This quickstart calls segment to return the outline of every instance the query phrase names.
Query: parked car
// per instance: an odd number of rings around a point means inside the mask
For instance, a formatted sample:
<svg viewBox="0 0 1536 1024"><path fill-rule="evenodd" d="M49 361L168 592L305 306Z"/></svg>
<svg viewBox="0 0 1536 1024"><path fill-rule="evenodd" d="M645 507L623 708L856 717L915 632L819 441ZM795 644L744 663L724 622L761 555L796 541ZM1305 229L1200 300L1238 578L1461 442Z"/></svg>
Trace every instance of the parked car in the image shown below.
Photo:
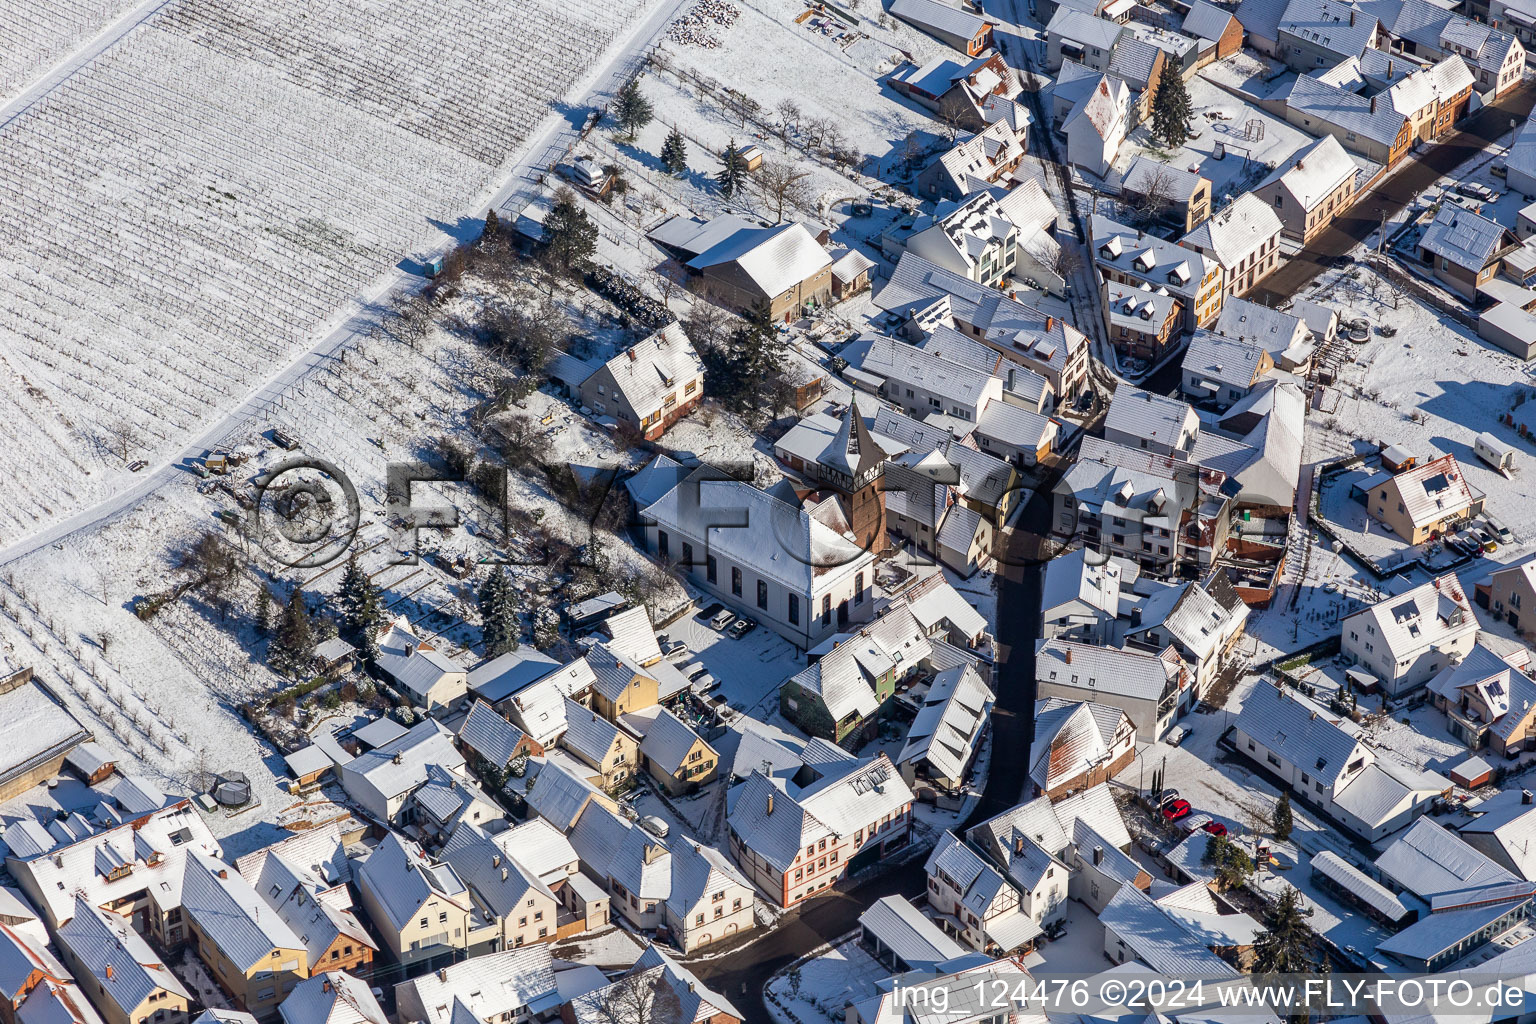
<svg viewBox="0 0 1536 1024"><path fill-rule="evenodd" d="M1186 800L1176 799L1163 805L1161 811L1165 819L1171 823L1189 815L1192 810L1191 804Z"/></svg>
<svg viewBox="0 0 1536 1024"><path fill-rule="evenodd" d="M665 656L670 657L687 651L687 646L682 640L669 640L661 642L661 646Z"/></svg>
<svg viewBox="0 0 1536 1024"><path fill-rule="evenodd" d="M1514 541L1513 535L1503 523L1490 515L1484 519L1487 530L1493 534L1500 543L1508 544Z"/></svg>
<svg viewBox="0 0 1536 1024"><path fill-rule="evenodd" d="M1214 836L1226 836L1229 834L1226 826L1222 822L1212 820L1201 826L1202 830Z"/></svg>
<svg viewBox="0 0 1536 1024"><path fill-rule="evenodd" d="M725 607L719 602L714 602L696 614L695 618L702 622L708 622Z"/></svg>
<svg viewBox="0 0 1536 1024"><path fill-rule="evenodd" d="M707 672L692 681L690 688L692 692L702 697L718 689L721 685L720 681Z"/></svg>
<svg viewBox="0 0 1536 1024"><path fill-rule="evenodd" d="M757 624L752 620L748 618L739 618L730 626L729 633L733 638L740 639L755 629Z"/></svg>
<svg viewBox="0 0 1536 1024"><path fill-rule="evenodd" d="M1493 202L1498 196L1498 192L1479 182L1460 182L1455 187L1456 192L1464 196L1479 200L1483 202Z"/></svg>
<svg viewBox="0 0 1536 1024"><path fill-rule="evenodd" d="M708 673L707 667L700 663L694 663L686 667L686 671L687 677L690 681L694 681Z"/></svg>
<svg viewBox="0 0 1536 1024"><path fill-rule="evenodd" d="M1479 201L1470 197L1454 193L1449 193L1444 196L1444 201L1461 207L1475 213L1481 214L1482 206Z"/></svg>
<svg viewBox="0 0 1536 1024"><path fill-rule="evenodd" d="M1164 805L1180 798L1179 790L1172 788L1167 788L1162 791L1158 798L1158 802L1160 806Z"/></svg>
<svg viewBox="0 0 1536 1024"><path fill-rule="evenodd" d="M1190 734L1190 730L1184 726L1180 725L1172 728L1167 735L1167 741L1169 745L1176 747L1180 746Z"/></svg>
<svg viewBox="0 0 1536 1024"><path fill-rule="evenodd" d="M666 838L670 830L668 823L663 819L655 815L646 815L639 818L639 825L647 831L660 838Z"/></svg>
<svg viewBox="0 0 1536 1024"><path fill-rule="evenodd" d="M1503 161L1495 161L1490 167L1490 174L1503 178L1507 177L1507 164Z"/></svg>
<svg viewBox="0 0 1536 1024"><path fill-rule="evenodd" d="M1336 269L1353 265L1356 261L1354 257L1348 253L1344 253L1326 257L1321 261L1325 266Z"/></svg>
<svg viewBox="0 0 1536 1024"><path fill-rule="evenodd" d="M735 613L728 609L723 609L712 617L709 621L709 625L716 630L723 630L730 624L735 617Z"/></svg>

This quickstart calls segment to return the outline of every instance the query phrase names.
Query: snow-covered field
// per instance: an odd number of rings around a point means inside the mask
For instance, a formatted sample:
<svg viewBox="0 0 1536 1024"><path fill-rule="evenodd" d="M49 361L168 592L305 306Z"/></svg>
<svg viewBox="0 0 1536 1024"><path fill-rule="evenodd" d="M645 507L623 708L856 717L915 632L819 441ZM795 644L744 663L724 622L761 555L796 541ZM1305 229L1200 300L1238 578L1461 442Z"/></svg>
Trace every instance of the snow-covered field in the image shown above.
<svg viewBox="0 0 1536 1024"><path fill-rule="evenodd" d="M18 402L0 426L0 469L13 484L0 514L0 537L8 537L100 498L107 480L134 458L171 454L203 424L305 348L355 294L422 245L457 233L500 182L529 132L591 67L593 58L649 5L537 2L505 6L488 0L378 5L349 0L263 5L171 2L6 125L0 136L0 368Z"/></svg>
<svg viewBox="0 0 1536 1024"><path fill-rule="evenodd" d="M0 102L25 89L31 80L94 36L111 20L134 6L136 0L0 0Z"/></svg>

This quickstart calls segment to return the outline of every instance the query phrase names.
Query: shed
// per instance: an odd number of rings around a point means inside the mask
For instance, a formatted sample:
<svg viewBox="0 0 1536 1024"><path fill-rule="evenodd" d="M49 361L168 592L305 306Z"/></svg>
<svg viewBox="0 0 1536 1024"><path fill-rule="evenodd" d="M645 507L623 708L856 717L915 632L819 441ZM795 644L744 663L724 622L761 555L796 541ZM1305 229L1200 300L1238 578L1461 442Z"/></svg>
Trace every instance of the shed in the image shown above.
<svg viewBox="0 0 1536 1024"><path fill-rule="evenodd" d="M1449 773L1450 778L1457 784L1467 789L1476 789L1490 782L1493 774L1493 768L1481 757L1473 755L1452 768Z"/></svg>
<svg viewBox="0 0 1536 1024"><path fill-rule="evenodd" d="M750 144L738 149L738 155L744 162L745 169L749 172L754 172L760 168L765 158L763 150L757 144Z"/></svg>
<svg viewBox="0 0 1536 1024"><path fill-rule="evenodd" d="M1478 457L1501 473L1507 476L1514 467L1515 449L1489 432L1482 432L1474 438L1474 451Z"/></svg>
<svg viewBox="0 0 1536 1024"><path fill-rule="evenodd" d="M1398 444L1392 444L1381 452L1382 465L1393 473L1398 473L1411 468L1416 464L1416 457L1405 446Z"/></svg>
<svg viewBox="0 0 1536 1024"><path fill-rule="evenodd" d="M318 785L323 776L332 768L332 760L319 746L312 744L285 756L285 763L302 791Z"/></svg>
<svg viewBox="0 0 1536 1024"><path fill-rule="evenodd" d="M870 283L869 272L875 265L873 261L857 250L851 249L833 263L831 268L832 276L832 286L834 297L840 300L850 297L868 288Z"/></svg>

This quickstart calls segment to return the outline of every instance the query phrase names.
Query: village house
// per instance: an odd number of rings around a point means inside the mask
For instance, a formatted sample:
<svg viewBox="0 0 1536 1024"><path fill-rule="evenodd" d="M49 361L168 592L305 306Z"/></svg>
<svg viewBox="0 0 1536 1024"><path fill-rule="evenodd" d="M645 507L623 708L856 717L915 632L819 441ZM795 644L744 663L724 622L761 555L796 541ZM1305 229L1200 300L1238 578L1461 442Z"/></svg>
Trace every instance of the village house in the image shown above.
<svg viewBox="0 0 1536 1024"><path fill-rule="evenodd" d="M1506 622L1522 636L1536 631L1536 565L1536 561L1523 560L1518 563L1493 571L1485 582L1474 584L1474 599L1478 606L1489 611L1495 621Z"/></svg>
<svg viewBox="0 0 1536 1024"><path fill-rule="evenodd" d="M1118 42L1130 31L1123 25L1064 5L1049 19L1044 36L1047 42L1047 71L1058 72L1065 60L1073 61L1099 72L1109 72Z"/></svg>
<svg viewBox="0 0 1536 1024"><path fill-rule="evenodd" d="M992 121L986 109L991 96L1003 101L1012 101L1021 91L1017 73L1007 65L1000 53L989 50L964 63L942 56L924 65L906 64L891 75L887 81L893 90L927 109L942 121L965 131L982 132Z"/></svg>
<svg viewBox="0 0 1536 1024"><path fill-rule="evenodd" d="M1123 177L1121 194L1130 204L1155 210L1159 207L1167 207L1161 216L1177 224L1181 232L1187 233L1210 216L1212 181L1197 173L1145 156L1136 156ZM1197 4L1215 11L1220 10L1200 0ZM1230 18L1223 10L1222 16Z"/></svg>
<svg viewBox="0 0 1536 1024"><path fill-rule="evenodd" d="M1054 239L1057 209L1037 178L1031 177L1007 192L992 188L970 195L951 210L941 203L933 225L908 237L905 250L984 286L996 286L1013 277L1037 280L1051 292L1061 295L1065 284L1058 270L1060 250Z"/></svg>
<svg viewBox="0 0 1536 1024"><path fill-rule="evenodd" d="M1515 36L1495 25L1465 17L1425 0L1391 0L1387 3L1371 5L1378 12L1384 34L1392 40L1394 51L1438 62L1454 56L1460 56L1475 74L1475 90L1488 102L1498 99L1521 82L1526 59L1525 48Z"/></svg>
<svg viewBox="0 0 1536 1024"><path fill-rule="evenodd" d="M946 830L926 862L928 904L939 914L940 927L973 949L996 956L1030 948L1044 933L1035 915L1045 916L1045 899L1034 899L1036 892L1021 893L1013 881L966 841ZM1044 897L1053 887L1059 894L1064 888L1063 877L1048 877ZM1053 862L1047 870L1055 872L1059 866ZM1066 865L1059 865L1064 877Z"/></svg>
<svg viewBox="0 0 1536 1024"><path fill-rule="evenodd" d="M354 909L348 885L352 875L337 825L297 835L237 860L236 869L268 908L302 939L311 971L347 971L367 973L376 947Z"/></svg>
<svg viewBox="0 0 1536 1024"><path fill-rule="evenodd" d="M1201 68L1214 61L1223 60L1242 49L1245 29L1236 16L1226 8L1217 6L1207 0L1194 0L1179 27L1180 32L1197 40L1198 48L1196 67Z"/></svg>
<svg viewBox="0 0 1536 1024"><path fill-rule="evenodd" d="M649 946L623 975L604 986L567 1001L561 1008L561 1024L609 1024L613 1015L612 1007L622 1005L635 991L657 993L659 1005L667 1006L672 1020L688 1024L742 1024L743 1014L723 995L707 987L692 973L654 946Z"/></svg>
<svg viewBox="0 0 1536 1024"><path fill-rule="evenodd" d="M462 823L454 831L440 853L441 862L452 869L466 887L473 903L491 922L493 948L514 948L559 937L559 901L546 883L516 855L521 844L511 844L512 850L506 850L482 829L472 823Z"/></svg>
<svg viewBox="0 0 1536 1024"><path fill-rule="evenodd" d="M697 406L704 394L703 362L690 343L680 323L674 322L622 351L604 364L582 383L580 390L581 404L590 408L597 417L612 417L622 426L636 429L648 440L654 440Z"/></svg>
<svg viewBox="0 0 1536 1024"><path fill-rule="evenodd" d="M1138 739L1155 743L1192 704L1193 681L1178 652L1170 646L1159 652L1128 648L1103 647L1060 639L1036 641L1036 684L1039 697L1104 704L1120 709L1136 724Z"/></svg>
<svg viewBox="0 0 1536 1024"><path fill-rule="evenodd" d="M312 970L305 944L289 925L266 907L252 887L231 866L195 851L187 857L182 899L191 943L212 976L235 1005L263 1020L275 1018L279 1005Z"/></svg>
<svg viewBox="0 0 1536 1024"><path fill-rule="evenodd" d="M919 419L936 412L974 423L979 419L981 409L990 402L1002 399L1002 380L994 375L925 350L887 337L875 337L867 343L857 343L844 350L844 357L864 373L880 380L879 396L902 408L909 416Z"/></svg>
<svg viewBox="0 0 1536 1024"><path fill-rule="evenodd" d="M1210 325L1220 313L1225 292L1220 265L1214 260L1208 260L1196 251L1129 227L1096 214L1091 219L1091 239L1096 265L1104 280L1102 301L1107 301L1110 283L1127 284L1138 287L1144 284L1153 292L1164 289L1179 300L1184 312L1184 331L1190 331Z"/></svg>
<svg viewBox="0 0 1536 1024"><path fill-rule="evenodd" d="M1068 114L1062 126L1067 138L1066 153L1067 162L1101 178L1107 177L1128 132L1132 99L1129 88L1118 78L1103 75L1094 87Z"/></svg>
<svg viewBox="0 0 1536 1024"><path fill-rule="evenodd" d="M76 978L89 984L92 1002L108 1024L180 1024L186 1020L192 999L190 992L123 917L101 911L77 895L73 917L58 928L58 949Z"/></svg>
<svg viewBox="0 0 1536 1024"><path fill-rule="evenodd" d="M1198 416L1187 403L1129 386L1122 386L1116 390L1107 412L1104 424L1104 441L1172 457L1186 456L1193 448L1200 429Z"/></svg>
<svg viewBox="0 0 1536 1024"><path fill-rule="evenodd" d="M997 377L1003 381L1003 400L1006 404L1044 416L1049 414L1056 408L1056 393L1051 381L1041 372L971 336L945 324L936 324L918 337L910 339L919 348Z"/></svg>
<svg viewBox="0 0 1536 1024"><path fill-rule="evenodd" d="M1363 741L1361 727L1294 691L1261 682L1252 689L1234 723L1233 740L1239 752L1269 773L1281 779L1291 792L1324 812L1360 838L1372 843L1412 822L1452 785L1442 776L1410 768L1391 758L1379 758Z"/></svg>
<svg viewBox="0 0 1536 1024"><path fill-rule="evenodd" d="M1458 829L1458 837L1500 866L1528 881L1536 880L1536 846L1531 843L1532 828L1536 828L1536 794L1528 789L1515 790L1511 788L1496 793L1476 806L1474 819Z"/></svg>
<svg viewBox="0 0 1536 1024"><path fill-rule="evenodd" d="M1336 0L1290 0L1279 22L1277 40L1277 56L1293 70L1303 75L1318 68L1330 68L1351 58L1358 59L1365 50L1376 46L1380 36L1380 27L1376 18L1356 3L1341 3Z"/></svg>
<svg viewBox="0 0 1536 1024"><path fill-rule="evenodd" d="M1150 364L1159 361L1183 334L1184 307L1176 297L1144 285L1105 284L1105 305L1111 342L1122 358L1142 360Z"/></svg>
<svg viewBox="0 0 1536 1024"><path fill-rule="evenodd" d="M427 719L396 738L375 748L340 766L338 773L341 784L347 794L380 822L401 825L407 801L413 792L427 782L429 766L456 773L461 772L466 762L454 744L452 734L435 719Z"/></svg>
<svg viewBox="0 0 1536 1024"><path fill-rule="evenodd" d="M1055 800L1109 781L1136 758L1136 725L1121 708L1089 701L1076 701L1047 697L1035 701L1030 773L1033 795Z"/></svg>
<svg viewBox="0 0 1536 1024"><path fill-rule="evenodd" d="M1430 679L1427 685L1434 703L1447 717L1447 730L1475 750L1486 746L1494 755L1516 754L1536 746L1536 684L1527 673L1531 668L1530 652L1523 648L1502 656L1478 641L1462 658L1448 665Z"/></svg>
<svg viewBox="0 0 1536 1024"><path fill-rule="evenodd" d="M482 1022L538 1019L552 1014L562 1001L548 944L537 944L483 955L427 972L395 984L394 993L399 1018L424 1024L466 1024L469 1019Z"/></svg>
<svg viewBox="0 0 1536 1024"><path fill-rule="evenodd" d="M588 780L608 793L617 793L622 787L626 788L639 769L638 744L633 736L614 722L568 698L565 705L566 728L558 744L593 771Z"/></svg>
<svg viewBox="0 0 1536 1024"><path fill-rule="evenodd" d="M718 777L719 753L670 710L657 705L620 716L620 724L631 734L642 737L637 750L645 770L669 795L678 796L694 792Z"/></svg>
<svg viewBox="0 0 1536 1024"><path fill-rule="evenodd" d="M1199 330L1191 339L1182 364L1181 392L1193 401L1207 402L1220 409L1225 409L1248 396L1261 378L1274 368L1274 359L1259 342L1223 336L1212 331Z"/></svg>
<svg viewBox="0 0 1536 1024"><path fill-rule="evenodd" d="M1284 237L1307 244L1335 219L1335 214L1349 208L1354 201L1358 168L1335 136L1326 136L1304 147L1278 166L1253 190L1253 194L1271 207L1279 217Z"/></svg>
<svg viewBox="0 0 1536 1024"><path fill-rule="evenodd" d="M1271 112L1284 118L1289 124L1315 135L1325 134L1333 137L1347 150L1388 168L1394 167L1409 150L1414 138L1412 127L1406 116L1398 112L1389 100L1381 96L1365 97L1307 74L1301 74L1265 103L1272 105Z"/></svg>
<svg viewBox="0 0 1536 1024"><path fill-rule="evenodd" d="M1358 499L1366 505L1367 512L1405 543L1415 545L1452 533L1483 510L1484 495L1471 486L1454 455L1447 454L1395 473L1385 469L1354 485Z"/></svg>
<svg viewBox="0 0 1536 1024"><path fill-rule="evenodd" d="M1398 698L1424 685L1451 662L1465 657L1476 643L1478 624L1463 587L1454 575L1448 574L1347 616L1341 622L1341 658L1375 677L1389 697Z"/></svg>
<svg viewBox="0 0 1536 1024"><path fill-rule="evenodd" d="M1272 209L1253 193L1245 193L1182 238L1179 244L1211 258L1222 269L1224 294L1229 298L1244 295L1274 269L1278 258L1278 244L1282 226L1279 218Z"/></svg>
<svg viewBox="0 0 1536 1024"><path fill-rule="evenodd" d="M956 329L1046 377L1060 403L1076 402L1087 383L1089 347L1088 338L1063 320L937 266L916 255L903 254L886 286L874 297L875 305L904 319L903 333L914 342L942 326Z"/></svg>
<svg viewBox="0 0 1536 1024"><path fill-rule="evenodd" d="M929 199L957 201L979 191L1009 182L1025 155L1029 120L1026 107L1026 115L1017 125L1004 116L994 119L982 130L963 138L920 171L917 180L918 192ZM1007 107L1019 106L1009 101Z"/></svg>
<svg viewBox="0 0 1536 1024"><path fill-rule="evenodd" d="M368 983L343 971L331 970L302 982L279 1008L283 1024L388 1024L388 1019Z"/></svg>
<svg viewBox="0 0 1536 1024"><path fill-rule="evenodd" d="M1213 892L1205 885L1192 884L1155 898L1133 884L1121 884L1098 917L1104 926L1104 955L1117 964L1139 961L1155 972L1189 971L1191 976L1209 979L1236 979L1240 975L1227 958L1241 964L1251 962L1253 947L1263 930L1261 924L1241 912L1223 913Z"/></svg>
<svg viewBox="0 0 1536 1024"><path fill-rule="evenodd" d="M933 0L892 0L888 9L891 16L907 23L972 57L978 56L993 45L993 19Z"/></svg>
<svg viewBox="0 0 1536 1024"><path fill-rule="evenodd" d="M827 304L831 299L831 257L810 229L797 221L766 228L733 214L722 214L707 222L676 216L653 229L647 236L679 261L686 270L690 288L711 301L742 313L765 307L772 320L784 320L801 313L807 306Z"/></svg>
<svg viewBox="0 0 1536 1024"><path fill-rule="evenodd" d="M880 491L884 464L889 455L905 448L893 439L875 437L860 410L856 394L838 418L821 411L800 421L774 444L774 457L809 484L828 487L843 497L844 515L857 545L865 550L882 551L887 547L885 503Z"/></svg>
<svg viewBox="0 0 1536 1024"><path fill-rule="evenodd" d="M457 738L459 747L468 758L495 771L505 771L513 761L543 753L543 747L494 709L491 704L477 697L469 713L461 724Z"/></svg>
<svg viewBox="0 0 1536 1024"><path fill-rule="evenodd" d="M750 882L717 850L685 838L671 841L655 836L607 808L593 803L584 807L568 837L581 859L582 870L610 893L617 912L634 928L666 937L687 954L755 928L755 893Z"/></svg>
<svg viewBox="0 0 1536 1024"><path fill-rule="evenodd" d="M1223 572L1210 573L1202 583L1186 582L1159 589L1132 605L1124 635L1125 644L1159 652L1171 645L1190 669L1194 701L1205 700L1217 679L1244 661L1235 647L1243 634L1249 611Z"/></svg>
<svg viewBox="0 0 1536 1024"><path fill-rule="evenodd" d="M918 708L904 745L894 761L916 796L942 807L961 807L967 783L995 702L995 694L973 664L963 663L937 672L929 683L926 692L915 698Z"/></svg>
<svg viewBox="0 0 1536 1024"><path fill-rule="evenodd" d="M1240 341L1256 343L1268 354L1272 366L1288 372L1304 374L1317 347L1332 340L1337 335L1337 313L1331 310L1315 311L1321 323L1318 337L1314 338L1314 331L1304 315L1314 312L1315 304L1302 300L1294 301L1290 312L1284 312L1246 299L1234 298L1224 303L1222 314L1211 329L1215 334Z"/></svg>
<svg viewBox="0 0 1536 1024"><path fill-rule="evenodd" d="M1073 548L1046 564L1042 587L1040 636L1046 639L1063 638L1107 645L1118 640L1116 627L1123 605L1135 600L1132 590L1140 574L1136 563L1100 552L1087 545Z"/></svg>
<svg viewBox="0 0 1536 1024"><path fill-rule="evenodd" d="M92 905L129 919L137 932L164 948L177 948L187 940L181 895L186 857L193 851L217 857L222 852L199 812L184 797L153 811L138 811L119 824L94 825L76 813L47 828L34 819L22 819L6 827L0 835L8 849L6 865L13 878L50 927L55 929L74 914L76 894L83 894ZM71 840L66 824L79 831L80 838Z"/></svg>
<svg viewBox="0 0 1536 1024"><path fill-rule="evenodd" d="M884 752L872 758L849 755L814 765L807 764L791 779L771 777L757 769L741 784L727 817L731 855L754 885L780 906L789 908L909 844L914 796Z"/></svg>
<svg viewBox="0 0 1536 1024"><path fill-rule="evenodd" d="M418 844L390 831L354 873L363 908L393 961L406 964L455 950L489 949L500 935L500 923L488 917L474 902L467 886L450 864L430 860Z"/></svg>
<svg viewBox="0 0 1536 1024"><path fill-rule="evenodd" d="M848 624L872 615L873 555L797 506L707 467L700 467L638 512L645 531L646 550L665 560L675 560L697 586L781 635L802 649L809 649Z"/></svg>
<svg viewBox="0 0 1536 1024"><path fill-rule="evenodd" d="M65 966L55 958L48 945L49 937L45 931L33 932L6 924L0 926L0 963L7 965L0 973L0 1020L7 1024L18 1024L21 1010L36 993L37 998L31 1002L28 1015L33 1020L39 1019L35 1014L55 1010L65 998L80 997L80 1013L59 1020L74 1020L81 1024L105 1024L81 996ZM59 987L50 991L50 983Z"/></svg>
<svg viewBox="0 0 1536 1024"><path fill-rule="evenodd" d="M1520 244L1513 234L1497 222L1450 203L1444 203L1418 241L1418 258L1430 269L1436 279L1469 303L1477 302L1480 287L1498 273L1504 257Z"/></svg>
<svg viewBox="0 0 1536 1024"><path fill-rule="evenodd" d="M408 618L400 616L385 627L378 641L379 653L375 663L416 706L429 710L451 704L465 695L468 689L468 672L461 664L418 636Z"/></svg>

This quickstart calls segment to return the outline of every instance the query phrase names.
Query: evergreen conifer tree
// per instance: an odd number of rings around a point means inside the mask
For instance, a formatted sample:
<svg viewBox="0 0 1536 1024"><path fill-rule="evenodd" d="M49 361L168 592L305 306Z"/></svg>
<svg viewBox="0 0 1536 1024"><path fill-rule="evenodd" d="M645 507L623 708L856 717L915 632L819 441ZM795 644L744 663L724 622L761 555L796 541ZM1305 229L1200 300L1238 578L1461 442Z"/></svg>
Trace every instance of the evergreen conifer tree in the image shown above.
<svg viewBox="0 0 1536 1024"><path fill-rule="evenodd" d="M258 635L266 637L271 633L274 598L269 587L263 584L258 592L255 613L255 625Z"/></svg>
<svg viewBox="0 0 1536 1024"><path fill-rule="evenodd" d="M619 90L614 102L613 110L616 121L631 139L640 128L644 127L653 119L653 109L649 100L640 92L638 80L632 80Z"/></svg>
<svg viewBox="0 0 1536 1024"><path fill-rule="evenodd" d="M721 156L721 170L716 174L722 196L728 199L732 198L746 186L748 177L746 162L732 138Z"/></svg>
<svg viewBox="0 0 1536 1024"><path fill-rule="evenodd" d="M546 237L545 258L554 270L569 275L585 269L595 252L598 230L584 209L579 206L575 194L568 188L562 188L557 193L551 209L544 222Z"/></svg>
<svg viewBox="0 0 1536 1024"><path fill-rule="evenodd" d="M1169 150L1183 146L1189 135L1188 123L1192 113L1192 104L1182 76L1172 62L1165 62L1159 80L1158 89L1153 105L1152 132Z"/></svg>
<svg viewBox="0 0 1536 1024"><path fill-rule="evenodd" d="M682 175L686 170L686 141L674 124L664 142L660 155L663 166L671 175Z"/></svg>
<svg viewBox="0 0 1536 1024"><path fill-rule="evenodd" d="M1288 839L1294 826L1293 813L1288 792L1283 791L1273 813L1273 834L1276 839L1283 841Z"/></svg>
<svg viewBox="0 0 1536 1024"><path fill-rule="evenodd" d="M269 647L268 656L273 668L277 671L289 676L297 676L303 671L312 652L313 641L311 620L301 590L295 587L290 596L277 631Z"/></svg>
<svg viewBox="0 0 1536 1024"><path fill-rule="evenodd" d="M1302 915L1295 888L1287 886L1264 914L1264 931L1257 936L1254 945L1254 973L1262 975L1303 973L1309 970L1312 962L1310 932Z"/></svg>

